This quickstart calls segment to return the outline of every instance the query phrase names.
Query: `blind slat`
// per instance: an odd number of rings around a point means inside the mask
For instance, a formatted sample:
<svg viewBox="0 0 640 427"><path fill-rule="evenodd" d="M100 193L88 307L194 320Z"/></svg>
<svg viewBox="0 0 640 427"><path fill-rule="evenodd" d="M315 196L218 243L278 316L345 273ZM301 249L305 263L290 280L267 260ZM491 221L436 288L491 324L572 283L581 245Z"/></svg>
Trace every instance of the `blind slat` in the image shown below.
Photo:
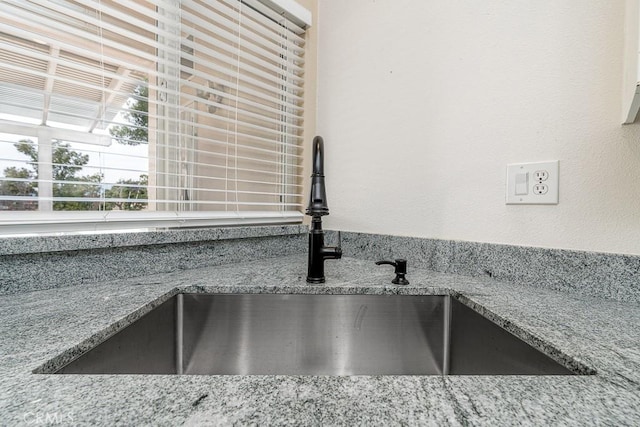
<svg viewBox="0 0 640 427"><path fill-rule="evenodd" d="M235 53L241 57L246 59L264 64L256 54L266 58L270 58L277 63L286 63L286 59L290 56L302 59L303 49L294 49L294 46L288 46L286 42L287 41L282 32L276 34L280 36L279 39L274 40L266 39L261 35L253 33L242 25L243 21L237 24L221 15L211 14L210 17L213 22L220 25L216 27L216 32L207 34L200 30L195 30L196 25L205 28L209 28L211 24L193 13L183 12L182 16L183 20L189 23L192 30L206 41L216 45L224 49L228 49L235 44L225 45L221 43L216 43L216 39L211 36L224 37L236 44ZM209 10L204 7L191 2L192 7L198 12L205 13ZM239 32L235 34L225 30L220 26L232 27L236 27ZM238 45L250 50L253 54L236 49ZM292 68L302 73L302 69L292 64ZM281 57L282 52L286 52L287 56ZM210 5L215 6L216 2ZM254 25L254 29L259 28Z"/></svg>
<svg viewBox="0 0 640 427"><path fill-rule="evenodd" d="M294 63L303 63L302 59L294 56L283 50L282 49L277 57L275 53L270 56L271 61L264 60L257 57L253 57L247 53L240 51L240 67L244 70L259 76L269 81L278 81L282 83L283 78L288 78L292 82L301 83L305 80L299 75L303 73L303 69ZM213 48L201 44L197 45L193 42L186 40L183 41L183 47L193 49L221 60L233 69L238 65L238 61L235 57L238 53L238 48L222 42L196 29L192 29L189 34L198 38L202 42L210 44ZM249 44L242 42L239 46L243 48ZM218 48L221 52L213 49ZM188 56L183 53L183 56Z"/></svg>
<svg viewBox="0 0 640 427"><path fill-rule="evenodd" d="M136 199L131 200L114 198L110 200L92 197L83 198L75 197L54 198L48 197L41 197L37 198L31 197L7 198L4 196L0 196L0 201L27 202L33 202L37 201L85 203L102 204L117 201L122 202L153 203L182 203L192 205L230 205L251 206L274 207L286 206L287 207L301 207L302 203L286 202L287 203L278 202L240 201L242 200L222 201L211 200L205 201L177 200L166 199L160 200L156 199L152 201Z"/></svg>
<svg viewBox="0 0 640 427"><path fill-rule="evenodd" d="M29 18L34 19L28 12L20 8L15 8L11 11L12 15L12 20L18 23L22 29L34 27L30 32L37 40L41 40L47 43L58 43L60 38L59 34L64 34L67 36L79 37L85 42L92 42L91 48L98 47L97 51L102 53L99 48L109 48L114 51L129 55L132 58L144 59L152 63L158 60L154 55L143 50L132 47L123 43L118 43L87 31L80 30L72 26L53 19L49 19L46 15L38 15L38 21L40 25L33 27L33 23ZM79 55L86 55L87 49L79 45L66 44L75 52ZM19 28L14 31L24 34ZM112 52L111 58L116 58ZM128 64L134 61L128 61L124 63ZM52 35L55 31L56 35Z"/></svg>
<svg viewBox="0 0 640 427"><path fill-rule="evenodd" d="M83 88L103 91L108 94L119 96L131 96L131 92L124 92L103 86L100 80L93 83L66 76L51 76L45 71L24 68L24 65L17 65L4 62L0 67L23 74L31 79L40 78L49 78L54 82L69 83ZM245 89L250 96L264 100L268 100L301 112L302 107L292 103L282 102L282 98L299 101L303 98L284 90L267 86L263 83L251 79L251 83L256 83L280 96L278 99L267 97L255 91ZM125 84L141 84L140 80L125 74L109 71L103 71L101 75L94 74L94 76L120 80ZM56 64L66 66L78 71L92 72L91 67L57 58ZM184 86L219 94L221 91L213 91L208 87L185 81ZM252 105L266 109L273 112L278 111L248 99L246 102ZM223 84L229 85L234 91L239 88L231 82L217 80ZM231 94L222 93L222 96L226 97L233 101L241 99ZM47 55L38 53L32 57L45 60ZM23 52L27 49L11 48L6 51ZM159 90L164 88L147 84L151 90ZM47 93L47 91L30 88L27 90ZM197 74L204 78L209 78L206 74L198 72ZM77 76L87 78L86 74L78 74ZM175 95L180 92L170 92ZM4 44L0 42L0 49ZM298 88L295 84L292 88Z"/></svg>

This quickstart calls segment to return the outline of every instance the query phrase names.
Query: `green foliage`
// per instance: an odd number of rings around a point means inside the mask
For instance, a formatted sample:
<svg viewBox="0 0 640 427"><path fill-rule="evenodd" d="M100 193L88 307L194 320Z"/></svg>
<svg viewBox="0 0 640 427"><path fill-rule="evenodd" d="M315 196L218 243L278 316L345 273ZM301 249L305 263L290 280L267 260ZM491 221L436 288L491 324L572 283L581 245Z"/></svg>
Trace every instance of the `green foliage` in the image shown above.
<svg viewBox="0 0 640 427"><path fill-rule="evenodd" d="M147 205L146 200L148 196L147 188L148 182L148 175L142 174L139 181L128 179L126 180L122 179L105 192L106 199L137 199L141 200L140 202L134 201L108 201L106 208L108 210L113 209L114 206L121 210L139 210L144 209Z"/></svg>
<svg viewBox="0 0 640 427"><path fill-rule="evenodd" d="M54 198L99 198L103 196L116 198L133 198L147 200L148 175L141 175L140 181L132 180L121 180L110 189L103 192L103 174L77 175L89 161L89 156L70 149L70 144L54 141L52 148L52 160L53 194ZM30 168L22 168L10 167L4 169L4 177L18 179L18 180L0 181L0 195L37 197L38 193L38 151L36 146L31 140L22 140L14 145L18 151L31 159L27 162ZM60 200L53 203L53 209L57 211L99 210L108 209L142 210L147 204L142 202L88 202L76 200L70 201ZM9 210L36 210L38 206L36 201L0 201L0 209Z"/></svg>
<svg viewBox="0 0 640 427"><path fill-rule="evenodd" d="M70 144L54 141L52 145L52 176L54 181L66 181L53 183L53 197L58 198L83 198L90 197L95 198L100 196L101 190L102 174L98 174L79 176L77 175L89 161L89 156L70 149ZM27 179L32 182L20 181L2 181L0 188L0 194L6 195L35 197L38 195L37 180L39 176L38 163L38 153L37 146L30 140L21 140L14 145L18 151L30 158L29 165L31 169L10 167L4 169L4 176L10 178ZM99 208L98 202L65 201L54 201L53 210L95 210ZM37 202L10 202L4 204L4 209L17 210L32 210L37 209ZM71 183L76 180L78 184Z"/></svg>
<svg viewBox="0 0 640 427"><path fill-rule="evenodd" d="M132 125L113 126L109 129L110 135L120 143L127 145L137 145L148 142L148 86L144 85L139 85L134 90L134 96L128 101L129 111L124 114L124 118Z"/></svg>
<svg viewBox="0 0 640 427"><path fill-rule="evenodd" d="M35 183L24 181L0 181L0 195L33 197L37 195L37 189ZM37 210L37 202L33 201L0 201L0 209L9 210ZM29 180L33 178L33 172L28 169L24 168L9 167L4 169L4 174L6 177Z"/></svg>
<svg viewBox="0 0 640 427"><path fill-rule="evenodd" d="M53 194L54 198L106 198L107 202L54 201L53 210L109 210L113 209L130 210L140 210L146 207L148 175L141 175L140 180L122 179L105 191L102 183L104 176L100 173L89 175L78 175L89 160L89 156L70 149L70 144L54 141L52 147L52 160ZM148 86L144 84L136 87L132 96L128 101L129 111L123 116L131 125L113 126L108 130L112 137L119 143L127 145L137 145L148 142ZM7 167L4 171L4 176L15 180L0 181L0 195L38 197L38 147L30 140L22 140L14 145L18 151L29 158L29 168ZM0 209L9 210L36 210L38 206L37 201L0 201ZM118 199L134 199L145 200L140 202L107 201L111 198Z"/></svg>
<svg viewBox="0 0 640 427"><path fill-rule="evenodd" d="M89 162L89 156L69 149L71 145L55 141L52 146L53 180L64 181L73 179L78 172ZM38 174L38 155L37 148L33 142L29 140L22 140L14 145L18 151L28 156L31 160L31 165L34 170L33 178L37 178Z"/></svg>
<svg viewBox="0 0 640 427"><path fill-rule="evenodd" d="M74 176L68 178L66 183L53 183L53 189L54 198L97 198L101 197L103 175L99 173L95 174L76 177ZM100 210L101 202L67 201L54 201L53 205L53 209L57 211Z"/></svg>

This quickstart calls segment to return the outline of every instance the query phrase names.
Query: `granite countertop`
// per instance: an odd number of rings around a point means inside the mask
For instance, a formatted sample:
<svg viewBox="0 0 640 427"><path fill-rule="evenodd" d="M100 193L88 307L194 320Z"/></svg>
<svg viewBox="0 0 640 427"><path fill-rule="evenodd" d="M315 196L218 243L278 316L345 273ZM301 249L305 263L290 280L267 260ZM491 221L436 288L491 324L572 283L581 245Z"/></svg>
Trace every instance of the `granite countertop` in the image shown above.
<svg viewBox="0 0 640 427"><path fill-rule="evenodd" d="M349 258L326 262L326 285L306 285L306 256L292 256L75 286L0 297L0 329L3 337L0 382L0 419L3 425L71 424L136 425L199 425L242 424L345 425L359 424L510 425L515 424L640 425L640 305L520 286L486 277L469 277L409 268L409 287L391 286L392 271L373 268L372 262ZM32 374L34 369L143 307L176 290L205 292L380 293L425 294L454 293L497 322L539 346L550 346L565 362L596 370L596 375L556 376L371 376L334 377L322 376L176 376L154 375L64 375Z"/></svg>

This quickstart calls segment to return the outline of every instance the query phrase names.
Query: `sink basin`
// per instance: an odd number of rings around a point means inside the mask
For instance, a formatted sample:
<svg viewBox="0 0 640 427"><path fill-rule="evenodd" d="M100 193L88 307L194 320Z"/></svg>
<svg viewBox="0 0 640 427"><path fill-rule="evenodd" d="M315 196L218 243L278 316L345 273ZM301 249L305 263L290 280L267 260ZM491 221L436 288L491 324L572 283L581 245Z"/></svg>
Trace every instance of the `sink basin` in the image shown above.
<svg viewBox="0 0 640 427"><path fill-rule="evenodd" d="M574 373L451 296L250 294L178 294L57 371L61 374L245 374L325 375L569 375Z"/></svg>

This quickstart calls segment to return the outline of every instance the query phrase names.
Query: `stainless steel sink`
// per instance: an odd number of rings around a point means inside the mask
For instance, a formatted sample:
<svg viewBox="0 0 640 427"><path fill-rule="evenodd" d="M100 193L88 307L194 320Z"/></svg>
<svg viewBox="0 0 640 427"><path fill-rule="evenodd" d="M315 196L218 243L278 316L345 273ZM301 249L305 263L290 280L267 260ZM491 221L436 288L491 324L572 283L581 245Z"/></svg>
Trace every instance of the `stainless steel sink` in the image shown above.
<svg viewBox="0 0 640 427"><path fill-rule="evenodd" d="M450 296L351 295L213 294L179 294L159 306L138 320L60 369L57 373L106 374L276 374L299 375L464 375L470 374L569 375L573 372Z"/></svg>

